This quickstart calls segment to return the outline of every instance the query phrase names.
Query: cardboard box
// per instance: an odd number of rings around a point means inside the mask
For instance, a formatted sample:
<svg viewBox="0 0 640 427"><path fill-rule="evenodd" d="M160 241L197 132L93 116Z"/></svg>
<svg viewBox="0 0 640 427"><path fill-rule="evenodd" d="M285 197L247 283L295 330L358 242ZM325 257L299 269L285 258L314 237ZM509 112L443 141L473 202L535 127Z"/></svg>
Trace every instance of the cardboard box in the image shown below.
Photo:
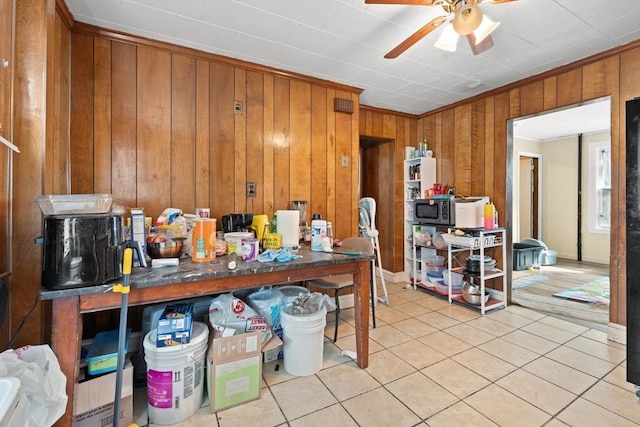
<svg viewBox="0 0 640 427"><path fill-rule="evenodd" d="M193 302L167 305L158 321L157 330L157 334L156 347L162 347L176 345L189 344L191 337L191 333L194 314L194 306Z"/></svg>
<svg viewBox="0 0 640 427"><path fill-rule="evenodd" d="M283 342L278 336L274 334L270 340L262 346L262 359L263 363L268 363L275 360L283 358Z"/></svg>
<svg viewBox="0 0 640 427"><path fill-rule="evenodd" d="M103 375L88 380L78 384L76 389L73 415L75 427L101 427L113 424L113 413L116 379L116 372ZM121 410L120 425L126 426L132 423L133 417L133 367L130 361L126 361L123 371L120 410Z"/></svg>
<svg viewBox="0 0 640 427"><path fill-rule="evenodd" d="M210 334L209 347L207 353L207 383L212 413L260 398L260 386L262 367L261 340L261 332L252 332L232 336L211 338L214 334Z"/></svg>

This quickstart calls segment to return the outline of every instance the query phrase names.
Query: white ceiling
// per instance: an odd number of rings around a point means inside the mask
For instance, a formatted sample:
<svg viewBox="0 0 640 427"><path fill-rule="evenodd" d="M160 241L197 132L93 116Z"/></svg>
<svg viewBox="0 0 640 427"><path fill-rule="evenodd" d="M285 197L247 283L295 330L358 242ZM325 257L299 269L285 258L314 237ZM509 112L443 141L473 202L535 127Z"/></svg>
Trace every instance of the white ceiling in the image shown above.
<svg viewBox="0 0 640 427"><path fill-rule="evenodd" d="M543 142L583 134L606 131L610 131L611 123L611 104L608 98L607 99L557 111L526 118L514 120L513 129L514 136Z"/></svg>
<svg viewBox="0 0 640 427"><path fill-rule="evenodd" d="M435 48L433 44L442 30L441 26L396 59L384 59L384 55L432 19L444 13L440 6L366 5L363 0L65 0L75 20L106 28L180 45L362 88L361 104L401 112L420 114L557 67L640 38L640 0L520 0L502 4L480 4L486 15L502 24L492 34L495 47L475 57L464 39L459 40L457 52L452 53Z"/></svg>

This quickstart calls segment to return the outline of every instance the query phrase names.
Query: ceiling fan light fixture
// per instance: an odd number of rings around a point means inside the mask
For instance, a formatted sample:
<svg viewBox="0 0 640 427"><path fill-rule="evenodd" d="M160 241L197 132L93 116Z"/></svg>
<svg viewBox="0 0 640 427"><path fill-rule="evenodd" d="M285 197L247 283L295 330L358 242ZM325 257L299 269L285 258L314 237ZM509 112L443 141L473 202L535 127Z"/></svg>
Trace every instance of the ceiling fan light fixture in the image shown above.
<svg viewBox="0 0 640 427"><path fill-rule="evenodd" d="M457 43L459 35L454 29L452 25L446 25L443 31L438 39L434 45L437 48L451 52L455 52L457 47Z"/></svg>
<svg viewBox="0 0 640 427"><path fill-rule="evenodd" d="M472 32L475 38L475 43L479 44L495 30L500 24L500 22L495 22L484 15L480 24L477 29Z"/></svg>
<svg viewBox="0 0 640 427"><path fill-rule="evenodd" d="M481 9L477 6L473 4L466 4L457 10L453 19L452 22L453 27L456 32L461 35L467 35L473 32L481 25L484 15Z"/></svg>

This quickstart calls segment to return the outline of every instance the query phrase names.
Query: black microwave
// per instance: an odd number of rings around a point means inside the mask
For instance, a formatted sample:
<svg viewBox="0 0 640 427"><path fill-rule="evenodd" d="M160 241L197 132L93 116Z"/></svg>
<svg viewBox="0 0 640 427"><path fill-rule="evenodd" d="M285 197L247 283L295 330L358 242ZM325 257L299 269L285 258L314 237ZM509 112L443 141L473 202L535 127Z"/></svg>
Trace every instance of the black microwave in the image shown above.
<svg viewBox="0 0 640 427"><path fill-rule="evenodd" d="M447 197L445 198L421 199L414 200L414 215L415 221L424 224L442 225L451 226L455 225L455 199L452 197Z"/></svg>

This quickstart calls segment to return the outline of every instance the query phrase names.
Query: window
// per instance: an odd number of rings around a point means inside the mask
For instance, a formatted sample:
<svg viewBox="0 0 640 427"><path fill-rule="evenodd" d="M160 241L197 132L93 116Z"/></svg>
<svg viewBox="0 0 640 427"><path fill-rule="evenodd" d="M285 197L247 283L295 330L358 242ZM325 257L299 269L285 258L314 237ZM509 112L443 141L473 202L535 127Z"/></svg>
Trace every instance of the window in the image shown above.
<svg viewBox="0 0 640 427"><path fill-rule="evenodd" d="M611 152L610 141L594 143L589 145L589 166L588 223L589 231L593 233L609 233L611 220Z"/></svg>

